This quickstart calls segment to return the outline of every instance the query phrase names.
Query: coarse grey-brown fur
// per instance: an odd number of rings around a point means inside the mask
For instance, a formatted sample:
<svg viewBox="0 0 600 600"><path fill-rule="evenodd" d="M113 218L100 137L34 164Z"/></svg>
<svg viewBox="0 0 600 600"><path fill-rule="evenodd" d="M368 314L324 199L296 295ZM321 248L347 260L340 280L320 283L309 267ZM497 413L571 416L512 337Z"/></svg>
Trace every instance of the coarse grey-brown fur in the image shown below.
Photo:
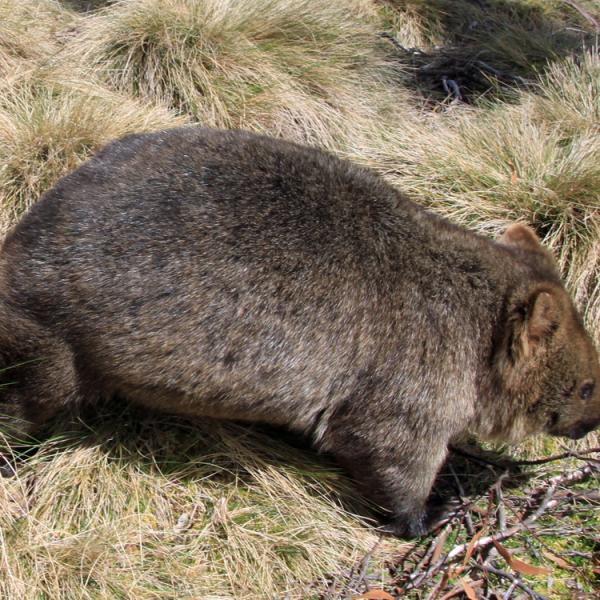
<svg viewBox="0 0 600 600"><path fill-rule="evenodd" d="M111 394L174 413L267 422L305 433L318 448L332 453L393 516L392 528L399 533L423 533L426 502L449 441L466 432L511 441L537 431L578 437L600 424L599 366L596 351L558 277L554 262L528 227L514 224L499 241L487 239L427 212L370 171L318 150L244 132L188 128L133 136L112 143L49 191L8 235L0 256L0 358L13 384L3 389L0 407L9 430L33 430L62 408Z"/></svg>

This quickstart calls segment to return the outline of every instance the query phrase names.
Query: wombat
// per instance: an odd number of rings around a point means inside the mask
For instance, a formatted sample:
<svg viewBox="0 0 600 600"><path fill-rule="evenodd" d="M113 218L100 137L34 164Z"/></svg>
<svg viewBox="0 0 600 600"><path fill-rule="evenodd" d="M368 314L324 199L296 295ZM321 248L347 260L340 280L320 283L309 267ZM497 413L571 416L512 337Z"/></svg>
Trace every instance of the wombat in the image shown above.
<svg viewBox="0 0 600 600"><path fill-rule="evenodd" d="M5 381L0 400L4 426L14 434L36 430L60 409L112 395L173 413L270 423L306 434L317 448L332 454L393 518L388 529L400 535L419 535L427 530L427 499L450 441L469 431L483 438L515 441L534 431L579 438L600 424L599 366L597 352L559 278L555 262L529 227L513 223L498 240L488 239L426 211L374 173L320 150L240 131L185 128L150 134L132 135L110 144L44 195L7 236L0 255L0 357Z"/></svg>

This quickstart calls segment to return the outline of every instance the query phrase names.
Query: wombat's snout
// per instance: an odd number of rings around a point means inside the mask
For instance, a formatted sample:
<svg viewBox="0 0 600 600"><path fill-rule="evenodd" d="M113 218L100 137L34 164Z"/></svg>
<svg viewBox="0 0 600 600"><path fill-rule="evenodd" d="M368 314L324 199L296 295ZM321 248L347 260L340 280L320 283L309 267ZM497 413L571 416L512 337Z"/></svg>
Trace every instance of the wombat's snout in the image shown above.
<svg viewBox="0 0 600 600"><path fill-rule="evenodd" d="M569 438L574 440L579 439L583 437L600 426L600 418L592 419L588 419L580 421L568 429L563 435Z"/></svg>

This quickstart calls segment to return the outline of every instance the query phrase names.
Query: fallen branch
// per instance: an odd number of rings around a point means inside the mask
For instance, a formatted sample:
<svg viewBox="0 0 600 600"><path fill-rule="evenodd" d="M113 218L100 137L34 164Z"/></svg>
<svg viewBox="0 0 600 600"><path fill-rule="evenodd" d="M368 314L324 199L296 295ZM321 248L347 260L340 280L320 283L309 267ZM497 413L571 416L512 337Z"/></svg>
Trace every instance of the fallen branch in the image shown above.
<svg viewBox="0 0 600 600"><path fill-rule="evenodd" d="M475 530L473 524L471 514L466 505L467 504L465 491L454 469L450 463L449 467L455 481L456 486L462 505L464 512L464 521L467 532L470 537L471 537L475 534Z"/></svg>
<svg viewBox="0 0 600 600"><path fill-rule="evenodd" d="M380 538L375 544L362 558L356 570L352 567L347 585L351 589L359 590L360 587L364 585L368 590L367 574L369 563L373 554L377 549L381 542Z"/></svg>
<svg viewBox="0 0 600 600"><path fill-rule="evenodd" d="M499 577L509 580L512 584L511 586L519 587L521 589L534 600L548 600L545 596L537 593L524 583L519 577L487 564L481 564L473 562L470 566L485 573L491 573Z"/></svg>
<svg viewBox="0 0 600 600"><path fill-rule="evenodd" d="M422 573L424 568L432 561L436 563L439 559L437 550L442 549L447 536L451 529L451 523L448 523L430 543L423 557L415 567L409 577L409 579L418 574Z"/></svg>
<svg viewBox="0 0 600 600"><path fill-rule="evenodd" d="M590 454L600 453L600 447L595 447L580 451L570 450L566 452L548 457L538 459L508 460L500 462L479 456L462 448L451 446L450 450L459 455L474 460L474 461L499 468L505 468L508 466L514 466L539 465L557 461L567 458L574 458L580 460L589 460L586 456Z"/></svg>
<svg viewBox="0 0 600 600"><path fill-rule="evenodd" d="M482 537L474 543L470 542L457 545L444 556L430 566L426 571L420 572L415 571L409 576L409 580L404 588L405 591L418 587L424 581L438 574L444 566L463 557L468 550L472 553L509 538L522 531L527 530L551 507L558 503L553 498L558 487L564 485L582 481L593 473L593 468L587 464L585 467L560 475L553 477L545 484L533 490L531 494L534 498L543 495L537 509L516 524L496 534Z"/></svg>

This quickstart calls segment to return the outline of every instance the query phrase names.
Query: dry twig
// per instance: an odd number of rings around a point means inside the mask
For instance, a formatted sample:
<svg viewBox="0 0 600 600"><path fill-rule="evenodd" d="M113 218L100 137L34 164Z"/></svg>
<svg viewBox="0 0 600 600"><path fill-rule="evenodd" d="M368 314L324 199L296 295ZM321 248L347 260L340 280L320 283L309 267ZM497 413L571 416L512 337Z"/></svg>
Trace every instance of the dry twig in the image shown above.
<svg viewBox="0 0 600 600"><path fill-rule="evenodd" d="M529 596L535 600L548 600L545 596L537 593L521 581L520 577L511 574L503 570L494 567L488 564L481 564L474 562L470 565L475 569L483 571L485 573L490 573L507 580L511 581L511 584L521 589Z"/></svg>
<svg viewBox="0 0 600 600"><path fill-rule="evenodd" d="M426 580L438 574L446 566L465 556L468 551L472 553L483 550L495 542L497 543L507 539L524 530L530 530L535 523L548 509L556 504L554 496L559 486L582 481L593 473L593 469L590 465L553 477L547 482L533 490L531 494L533 498L541 497L537 509L514 525L498 533L480 538L475 543L471 542L460 544L451 549L447 554L429 566L428 570L420 571L415 570L411 573L404 588L406 590L417 588Z"/></svg>

